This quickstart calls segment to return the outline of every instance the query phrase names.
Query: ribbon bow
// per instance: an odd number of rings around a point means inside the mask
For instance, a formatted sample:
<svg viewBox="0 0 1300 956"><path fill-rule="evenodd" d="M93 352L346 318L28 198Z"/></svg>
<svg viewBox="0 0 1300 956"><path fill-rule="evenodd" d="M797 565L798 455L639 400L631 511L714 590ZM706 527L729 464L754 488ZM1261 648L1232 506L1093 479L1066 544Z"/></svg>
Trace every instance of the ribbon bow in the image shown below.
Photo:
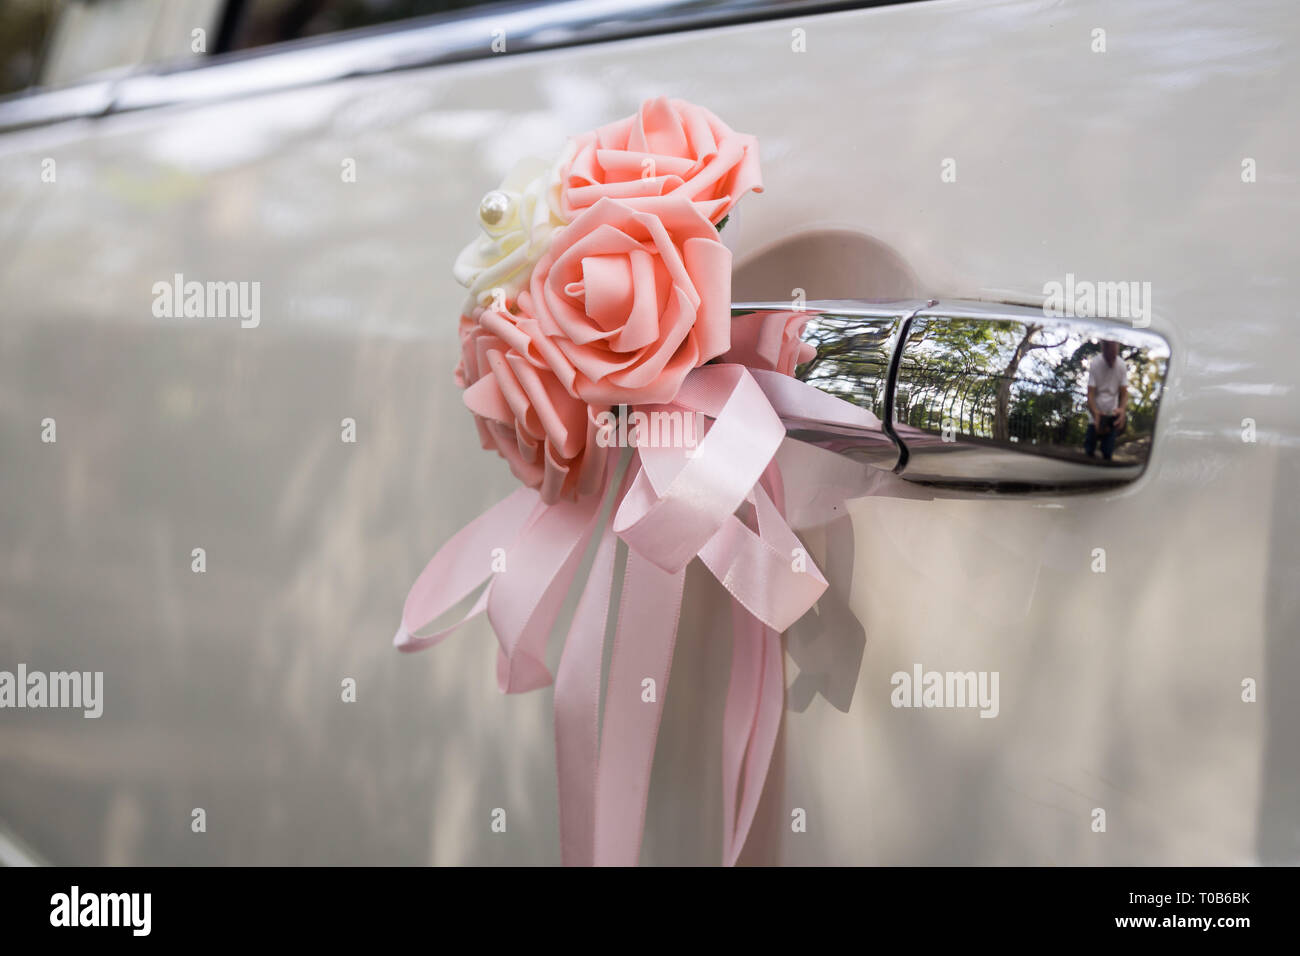
<svg viewBox="0 0 1300 956"><path fill-rule="evenodd" d="M546 646L583 557L598 534L595 556L566 638L555 680L554 702L562 858L565 864L636 865L641 844L652 761L671 667L687 565L697 556L732 596L732 661L723 721L724 864L735 865L750 831L779 731L785 693L781 633L812 607L828 586L785 519L785 492L775 454L786 437L781 415L858 426L876 424L870 413L782 374L717 363L691 371L672 404L648 409L700 414L712 421L698 448L640 446L623 478L616 482L612 457L604 476L603 493L547 506L533 489L519 489L460 530L429 562L410 590L394 642L401 651L416 651L437 643L484 610L498 639L497 678L502 692L517 694L552 683L544 658ZM602 722L600 718L601 673L618 538L628 547ZM487 583L463 618L421 637L417 634ZM507 573L494 574L492 555L504 545ZM613 518L600 527L603 501L614 490ZM643 682L649 677L657 690L653 700L643 700Z"/></svg>

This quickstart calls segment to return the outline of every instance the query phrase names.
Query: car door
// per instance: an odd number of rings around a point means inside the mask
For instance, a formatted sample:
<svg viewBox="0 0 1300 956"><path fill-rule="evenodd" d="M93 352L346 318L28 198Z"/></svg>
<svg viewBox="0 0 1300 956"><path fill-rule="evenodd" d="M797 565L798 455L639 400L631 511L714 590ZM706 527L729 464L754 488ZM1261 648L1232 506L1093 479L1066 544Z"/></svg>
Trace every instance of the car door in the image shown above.
<svg viewBox="0 0 1300 956"><path fill-rule="evenodd" d="M622 15L577 2L476 10L383 30L266 47L113 77L106 106L41 114L34 98L0 104L0 186L7 217L0 282L0 638L7 663L104 672L104 716L7 711L0 722L0 822L39 858L61 863L558 863L559 852L549 691L502 698L494 687L495 640L483 622L426 655L396 656L388 642L407 586L436 546L515 486L506 468L479 445L452 378L461 298L449 267L473 231L477 202L521 156L553 153L567 136L628 114L645 98L666 93L704 104L761 142L765 186L729 227L737 301L948 297L1037 305L1051 281L1150 282L1150 327L1171 344L1160 426L1145 475L1124 487L1070 494L935 490L884 474L846 507L850 519L808 532L809 549L835 569L851 617L816 641L787 635L787 718L745 862L801 864L1221 864L1297 861L1300 808L1296 634L1297 444L1295 285L1297 18L1280 0L1225 5L993 2L631 4ZM652 781L643 863L716 863L721 847L719 747L728 654L727 607L711 578L692 572ZM997 713L895 706L893 676L916 669L999 674ZM156 315L154 288L180 277L258 285L257 322Z"/></svg>

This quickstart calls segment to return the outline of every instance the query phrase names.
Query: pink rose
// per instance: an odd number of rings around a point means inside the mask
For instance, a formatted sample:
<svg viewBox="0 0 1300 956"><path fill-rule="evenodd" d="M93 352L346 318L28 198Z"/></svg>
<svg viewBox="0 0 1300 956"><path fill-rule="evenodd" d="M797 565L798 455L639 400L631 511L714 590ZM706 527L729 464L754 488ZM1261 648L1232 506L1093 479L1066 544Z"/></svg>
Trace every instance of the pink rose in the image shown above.
<svg viewBox="0 0 1300 956"><path fill-rule="evenodd" d="M816 347L802 341L801 337L804 327L812 316L808 313L777 311L773 312L760 312L734 317L731 327L731 349L721 358L724 362L742 364L752 368L776 371L793 377L797 366L811 360L816 354Z"/></svg>
<svg viewBox="0 0 1300 956"><path fill-rule="evenodd" d="M670 195L681 196L697 203L708 221L716 225L748 190L762 191L756 137L735 132L707 109L684 101L662 97L644 102L637 114L574 138L575 155L561 170L561 209L567 219L603 198L621 199L641 209L653 205L655 198Z"/></svg>
<svg viewBox="0 0 1300 956"><path fill-rule="evenodd" d="M730 348L731 255L705 216L686 198L665 197L654 212L640 211L621 201L602 199L557 233L551 248L534 269L528 290L520 295L519 308L536 323L521 323L532 335L536 358L550 366L570 392L594 406L671 402L689 372Z"/></svg>
<svg viewBox="0 0 1300 956"><path fill-rule="evenodd" d="M456 381L464 390L464 402L474 414L483 449L495 450L506 460L514 476L528 487L538 488L544 502L553 503L561 498L575 498L600 488L605 452L594 438L598 424L587 403L571 395L546 365L528 357L529 338L519 330L517 317L489 309L476 320L461 318L462 356L456 370Z"/></svg>

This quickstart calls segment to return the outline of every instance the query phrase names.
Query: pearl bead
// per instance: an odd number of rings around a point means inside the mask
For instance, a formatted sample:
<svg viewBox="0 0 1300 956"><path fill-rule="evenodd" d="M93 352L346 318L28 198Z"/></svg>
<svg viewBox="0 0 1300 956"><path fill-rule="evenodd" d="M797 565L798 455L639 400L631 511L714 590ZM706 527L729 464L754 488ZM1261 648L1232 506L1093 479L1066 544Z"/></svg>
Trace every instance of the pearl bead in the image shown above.
<svg viewBox="0 0 1300 956"><path fill-rule="evenodd" d="M482 199L479 208L479 216L483 223L489 226L497 225L505 219L511 208L511 198L506 194L498 190L489 191Z"/></svg>

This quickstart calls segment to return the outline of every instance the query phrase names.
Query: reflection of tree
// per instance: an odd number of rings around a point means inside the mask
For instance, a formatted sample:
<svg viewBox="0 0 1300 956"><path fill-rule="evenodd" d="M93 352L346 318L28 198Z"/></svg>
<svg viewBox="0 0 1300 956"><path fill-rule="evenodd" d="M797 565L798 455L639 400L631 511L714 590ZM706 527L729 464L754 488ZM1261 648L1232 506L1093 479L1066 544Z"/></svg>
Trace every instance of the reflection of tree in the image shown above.
<svg viewBox="0 0 1300 956"><path fill-rule="evenodd" d="M802 339L816 348L816 356L797 370L797 378L817 385L820 389L847 401L883 414L884 386L888 373L890 339L893 331L890 323L866 319L858 323L847 317L823 318L812 318L805 327Z"/></svg>
<svg viewBox="0 0 1300 956"><path fill-rule="evenodd" d="M1088 363L1100 352L1099 342L1081 340L1083 330L1041 322L954 320L917 323L910 332L895 398L899 421L932 431L948 429L974 437L1060 448L1079 448L1087 426L1086 389ZM1148 440L1152 430L1164 357L1155 357L1139 346L1121 345L1120 356L1127 363L1129 383L1128 427L1120 439L1123 443Z"/></svg>
<svg viewBox="0 0 1300 956"><path fill-rule="evenodd" d="M1029 352L1039 349L1060 347L1068 338L1068 334L1055 343L1041 342L1036 343L1032 341L1037 333L1042 332L1043 326L1038 324L1025 325L1025 330L1008 363L1002 372L997 385L993 433L995 440L1005 441L1009 439L1008 416L1012 385L1020 365Z"/></svg>
<svg viewBox="0 0 1300 956"><path fill-rule="evenodd" d="M893 398L896 421L932 432L948 432L1001 443L1013 442L1055 454L1080 454L1087 425L1086 387L1089 363L1100 353L1100 343L1082 338L1093 331L1085 326L1039 320L918 319L909 327ZM893 323L875 318L817 313L808 320L802 338L816 349L815 357L798 368L795 376L832 395L884 415L884 393L892 353ZM1120 356L1128 366L1128 425L1116 449L1127 447L1130 460L1140 454L1141 443L1150 442L1166 354L1155 355L1139 345L1121 345Z"/></svg>
<svg viewBox="0 0 1300 956"><path fill-rule="evenodd" d="M952 320L939 322L923 321L915 324L908 334L907 354L913 357L901 378L906 384L898 396L902 418L911 424L943 427L943 421L951 419L958 431L976 434L987 429L991 397L996 404L996 374L990 369L1004 366L1009 360L1018 365L1024 354L1015 359L1016 345L1025 333L1020 323Z"/></svg>

